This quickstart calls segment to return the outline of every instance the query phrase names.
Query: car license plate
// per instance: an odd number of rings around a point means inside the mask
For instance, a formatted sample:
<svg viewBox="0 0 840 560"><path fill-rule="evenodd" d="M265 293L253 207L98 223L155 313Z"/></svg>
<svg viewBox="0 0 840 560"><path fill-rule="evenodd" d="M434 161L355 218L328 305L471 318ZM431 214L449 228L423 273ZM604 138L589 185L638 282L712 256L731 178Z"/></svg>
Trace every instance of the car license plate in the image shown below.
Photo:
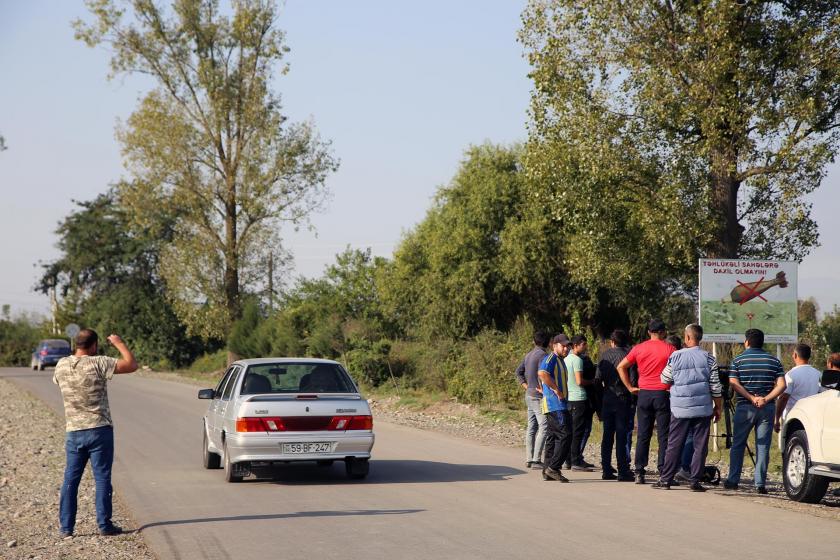
<svg viewBox="0 0 840 560"><path fill-rule="evenodd" d="M332 449L332 442L306 442L304 443L283 443L282 445L283 453L294 454L323 453L329 453Z"/></svg>

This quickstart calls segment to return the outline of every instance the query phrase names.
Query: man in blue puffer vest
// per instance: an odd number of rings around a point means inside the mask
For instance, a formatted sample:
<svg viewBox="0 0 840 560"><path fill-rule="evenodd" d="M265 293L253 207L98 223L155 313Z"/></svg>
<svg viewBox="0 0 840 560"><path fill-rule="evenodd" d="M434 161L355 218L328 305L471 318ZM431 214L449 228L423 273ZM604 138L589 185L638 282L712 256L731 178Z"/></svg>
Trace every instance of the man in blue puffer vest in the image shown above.
<svg viewBox="0 0 840 560"><path fill-rule="evenodd" d="M689 429L694 431L694 452L691 465L690 490L703 493L706 489L700 484L708 450L708 439L711 420L717 421L720 417L722 402L722 391L716 359L699 346L703 333L702 326L693 323L685 328L684 341L685 347L671 355L661 375L661 382L671 386L670 397L671 420L666 457L659 481L652 486L656 489L669 489L681 461L681 457Z"/></svg>

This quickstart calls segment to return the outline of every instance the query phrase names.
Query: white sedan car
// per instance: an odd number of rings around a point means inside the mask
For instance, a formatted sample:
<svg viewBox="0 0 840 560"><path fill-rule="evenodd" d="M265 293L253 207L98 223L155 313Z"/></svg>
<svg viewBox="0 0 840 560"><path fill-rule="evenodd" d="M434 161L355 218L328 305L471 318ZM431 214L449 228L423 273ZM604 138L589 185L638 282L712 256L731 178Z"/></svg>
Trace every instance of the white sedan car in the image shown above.
<svg viewBox="0 0 840 560"><path fill-rule="evenodd" d="M349 375L339 363L333 361L301 358L263 358L237 361L230 366L216 388L199 390L198 398L211 400L204 419L203 442L204 467L210 469L223 465L227 482L239 482L245 477L289 462L312 461L326 466L337 460L344 461L349 478L364 478L369 473L369 461L374 440L370 407Z"/></svg>
<svg viewBox="0 0 840 560"><path fill-rule="evenodd" d="M840 481L840 374L836 371L825 371L822 378L823 392L797 401L787 416L780 433L780 445L783 450L783 479L786 492L792 500L809 503L819 503L827 491L829 483Z"/></svg>

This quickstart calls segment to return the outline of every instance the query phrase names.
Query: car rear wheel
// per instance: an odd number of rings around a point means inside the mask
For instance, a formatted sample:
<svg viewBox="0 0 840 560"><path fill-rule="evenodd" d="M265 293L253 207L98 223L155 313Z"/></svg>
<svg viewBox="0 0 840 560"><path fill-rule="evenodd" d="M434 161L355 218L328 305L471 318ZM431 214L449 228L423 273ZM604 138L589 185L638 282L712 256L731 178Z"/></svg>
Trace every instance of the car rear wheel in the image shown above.
<svg viewBox="0 0 840 560"><path fill-rule="evenodd" d="M230 458L227 447L226 442L225 442L223 451L224 455L224 465L225 481L232 483L237 482L241 482L243 478L241 475L235 473L235 464L231 463Z"/></svg>
<svg viewBox="0 0 840 560"><path fill-rule="evenodd" d="M369 473L369 461L367 458L363 459L355 458L349 458L345 460L346 473L348 477L352 479L364 479Z"/></svg>
<svg viewBox="0 0 840 560"><path fill-rule="evenodd" d="M826 492L830 482L828 478L809 474L811 465L806 432L801 429L792 434L787 443L783 464L783 476L785 491L791 500L807 503L817 503L821 501Z"/></svg>
<svg viewBox="0 0 840 560"><path fill-rule="evenodd" d="M205 469L218 469L221 465L221 458L218 454L214 453L209 450L209 441L207 436L206 427L203 431L203 465Z"/></svg>

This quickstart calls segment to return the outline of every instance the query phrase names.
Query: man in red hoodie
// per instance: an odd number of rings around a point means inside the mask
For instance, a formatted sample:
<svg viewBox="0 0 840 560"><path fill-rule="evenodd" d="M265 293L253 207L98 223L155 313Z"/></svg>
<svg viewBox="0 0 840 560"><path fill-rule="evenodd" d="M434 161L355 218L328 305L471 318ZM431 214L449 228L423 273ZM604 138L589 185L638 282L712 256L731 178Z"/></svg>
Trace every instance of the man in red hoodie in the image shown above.
<svg viewBox="0 0 840 560"><path fill-rule="evenodd" d="M652 319L648 326L649 340L634 347L617 367L621 380L629 391L638 396L637 409L637 443L635 455L635 475L637 484L644 484L652 434L655 423L659 446L657 464L659 472L662 472L668 440L670 419L670 407L668 386L661 382L660 376L671 354L676 351L675 347L665 341L666 333L665 323L660 319ZM638 387L632 387L629 370L634 364L638 368Z"/></svg>

